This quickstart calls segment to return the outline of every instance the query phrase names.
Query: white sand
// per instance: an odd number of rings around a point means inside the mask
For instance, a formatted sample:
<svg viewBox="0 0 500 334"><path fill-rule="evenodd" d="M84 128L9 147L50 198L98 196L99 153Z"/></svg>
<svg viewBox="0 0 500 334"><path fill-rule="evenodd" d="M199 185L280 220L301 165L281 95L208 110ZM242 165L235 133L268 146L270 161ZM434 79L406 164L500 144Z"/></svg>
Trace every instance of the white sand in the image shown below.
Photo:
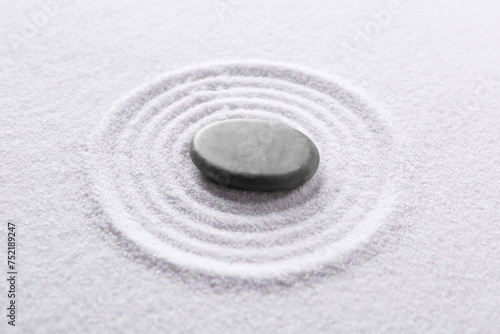
<svg viewBox="0 0 500 334"><path fill-rule="evenodd" d="M500 6L492 1L459 4L449 1L394 5L387 1L320 3L300 1L224 1L206 2L124 1L119 7L111 1L81 3L44 1L3 4L0 16L0 105L3 118L0 126L1 240L6 240L7 220L18 224L18 311L15 329L2 317L0 332L39 333L243 333L424 332L499 333L500 267L500 61ZM206 123L232 117L254 117L280 120L307 134L318 145L322 160L317 174L304 187L288 193L260 194L226 189L204 179L188 158L187 145L192 135ZM7 305L6 281L2 278L0 305ZM7 257L5 241L0 254Z"/></svg>

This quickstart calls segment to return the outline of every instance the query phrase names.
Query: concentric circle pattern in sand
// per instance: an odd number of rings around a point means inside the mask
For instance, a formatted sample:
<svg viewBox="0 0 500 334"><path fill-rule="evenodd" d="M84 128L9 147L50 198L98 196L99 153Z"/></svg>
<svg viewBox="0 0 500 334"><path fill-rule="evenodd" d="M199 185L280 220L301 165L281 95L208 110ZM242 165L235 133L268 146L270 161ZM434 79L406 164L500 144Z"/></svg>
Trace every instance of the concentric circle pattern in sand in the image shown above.
<svg viewBox="0 0 500 334"><path fill-rule="evenodd" d="M273 64L251 63L229 63L201 66L169 74L131 94L113 108L94 139L97 151L94 172L96 190L114 228L145 252L181 268L216 275L260 279L310 271L346 258L355 250L372 242L373 235L383 224L396 199L394 172L395 161L394 138L381 114L341 84L304 70ZM320 166L315 176L300 188L288 192L258 193L226 188L205 178L191 162L188 151L190 139L201 128L209 123L230 118L260 118L280 121L303 132L315 142L321 154Z"/></svg>

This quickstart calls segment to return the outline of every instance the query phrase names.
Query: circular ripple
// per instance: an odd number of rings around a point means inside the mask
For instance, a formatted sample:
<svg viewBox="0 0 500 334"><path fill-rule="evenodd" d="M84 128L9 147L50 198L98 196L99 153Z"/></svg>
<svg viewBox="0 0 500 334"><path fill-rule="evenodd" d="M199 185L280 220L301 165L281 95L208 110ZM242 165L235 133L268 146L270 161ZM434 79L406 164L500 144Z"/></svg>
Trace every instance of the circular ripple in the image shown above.
<svg viewBox="0 0 500 334"><path fill-rule="evenodd" d="M114 227L146 252L177 266L210 274L247 278L270 278L286 274L306 272L349 256L354 250L367 244L381 226L396 200L394 139L380 113L342 85L307 71L274 64L250 63L229 63L202 66L173 73L133 93L114 107L96 135L95 184ZM191 162L188 151L190 139L201 128L210 123L231 118L260 118L280 121L303 132L315 142L320 152L321 162L316 175L303 186L292 191L265 193L249 192L223 187L205 178Z"/></svg>

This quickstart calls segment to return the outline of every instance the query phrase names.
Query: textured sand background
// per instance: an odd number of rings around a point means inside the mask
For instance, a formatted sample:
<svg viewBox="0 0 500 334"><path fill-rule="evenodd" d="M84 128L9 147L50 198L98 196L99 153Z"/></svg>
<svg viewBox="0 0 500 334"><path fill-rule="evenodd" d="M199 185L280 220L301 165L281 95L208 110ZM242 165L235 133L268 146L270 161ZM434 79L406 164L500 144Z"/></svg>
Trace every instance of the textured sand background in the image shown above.
<svg viewBox="0 0 500 334"><path fill-rule="evenodd" d="M7 221L17 223L18 305L16 328L10 327L2 314L1 333L244 333L425 332L496 333L500 331L500 137L500 7L495 1L426 1L418 3L383 1L228 1L86 1L45 1L3 2L0 13L0 163L1 258L6 259ZM202 178L186 156L188 140L204 124L232 117L265 117L290 124L315 139L323 160L316 176L297 191L273 194L246 193L223 188ZM2 278L0 304L4 311L8 301L6 280ZM0 270L6 277L6 264Z"/></svg>

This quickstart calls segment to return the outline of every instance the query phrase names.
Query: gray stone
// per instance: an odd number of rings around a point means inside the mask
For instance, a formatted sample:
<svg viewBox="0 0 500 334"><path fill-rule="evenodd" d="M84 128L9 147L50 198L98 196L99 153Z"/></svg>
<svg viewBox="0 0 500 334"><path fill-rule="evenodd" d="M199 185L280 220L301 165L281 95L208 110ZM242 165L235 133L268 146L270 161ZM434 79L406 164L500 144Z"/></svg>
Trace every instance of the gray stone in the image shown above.
<svg viewBox="0 0 500 334"><path fill-rule="evenodd" d="M279 122L257 119L231 119L210 124L201 129L192 139L190 146L190 155L193 162L203 174L219 183L227 186L246 190L259 191L272 191L292 189L303 184L314 175L318 167L320 158L318 150L312 140L299 131Z"/></svg>

